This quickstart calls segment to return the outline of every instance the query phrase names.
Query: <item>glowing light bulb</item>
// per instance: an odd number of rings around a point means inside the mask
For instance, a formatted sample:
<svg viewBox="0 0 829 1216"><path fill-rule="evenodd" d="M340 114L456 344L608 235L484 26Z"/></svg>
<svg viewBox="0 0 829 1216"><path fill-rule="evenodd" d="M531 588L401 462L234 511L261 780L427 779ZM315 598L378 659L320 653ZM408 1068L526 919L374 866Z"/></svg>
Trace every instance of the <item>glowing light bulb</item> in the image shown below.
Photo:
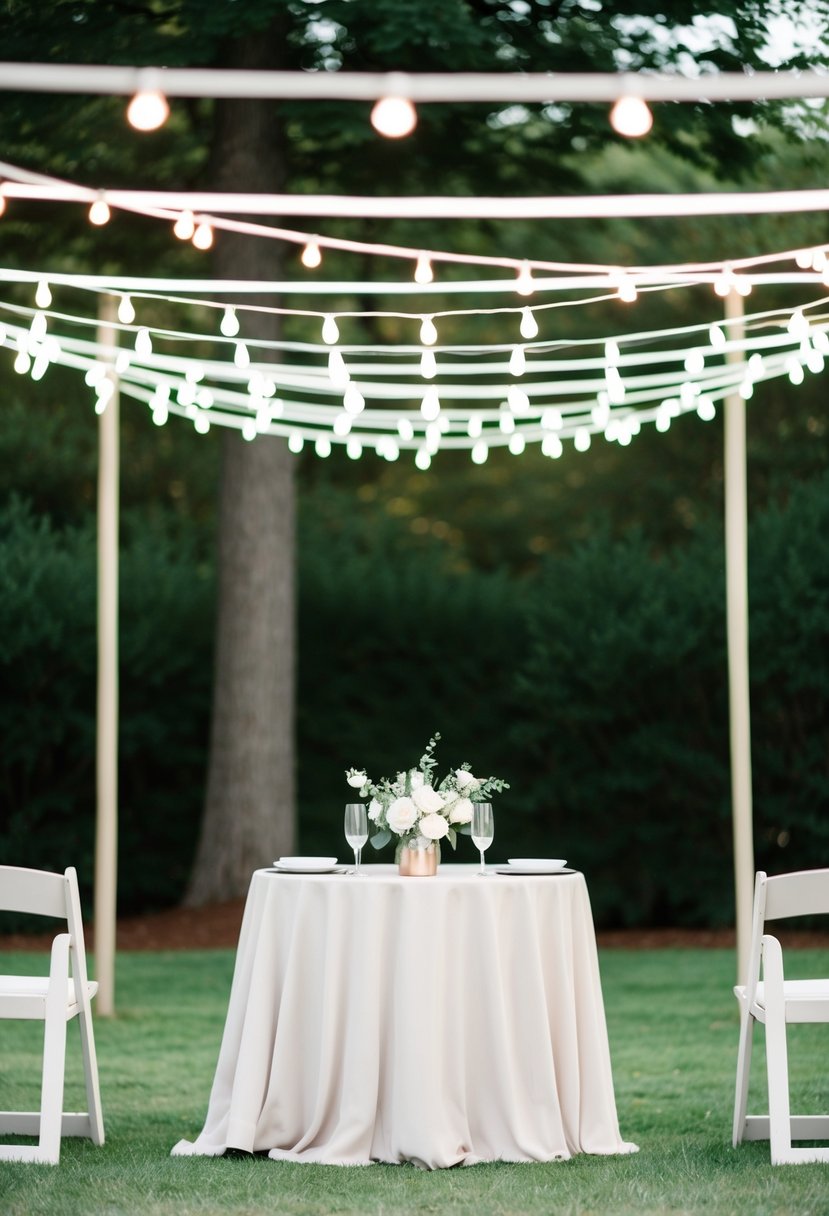
<svg viewBox="0 0 829 1216"><path fill-rule="evenodd" d="M522 415L527 413L531 409L531 404L528 396L522 389L515 385L510 385L507 398L509 406L513 413L517 415Z"/></svg>
<svg viewBox="0 0 829 1216"><path fill-rule="evenodd" d="M574 445L577 451L583 452L589 449L591 442L591 437L589 431L585 428L578 428L575 433L574 438Z"/></svg>
<svg viewBox="0 0 829 1216"><path fill-rule="evenodd" d="M697 413L700 419L704 421L710 421L714 419L716 415L716 409L714 404L708 397L700 397L697 407Z"/></svg>
<svg viewBox="0 0 829 1216"><path fill-rule="evenodd" d="M144 131L151 131L160 128L166 121L169 116L169 105L165 96L160 90L154 89L139 90L132 98L127 108L127 118L131 126L137 130Z"/></svg>
<svg viewBox="0 0 829 1216"><path fill-rule="evenodd" d="M638 297L638 293L636 285L626 274L623 273L618 276L617 283L617 295L620 300L627 303L635 302Z"/></svg>
<svg viewBox="0 0 829 1216"><path fill-rule="evenodd" d="M529 307L525 307L521 313L521 319L519 329L521 336L526 339L531 339L537 336L539 330L535 317L532 311Z"/></svg>
<svg viewBox="0 0 829 1216"><path fill-rule="evenodd" d="M479 438L482 434L483 426L483 422L480 415L470 415L467 425L467 433L470 438Z"/></svg>
<svg viewBox="0 0 829 1216"><path fill-rule="evenodd" d="M121 298L118 307L117 315L119 321L124 324L131 324L135 319L135 310L128 294Z"/></svg>
<svg viewBox="0 0 829 1216"><path fill-rule="evenodd" d="M31 360L27 351L22 346L18 351L13 366L16 373L23 375L29 371L31 364Z"/></svg>
<svg viewBox="0 0 829 1216"><path fill-rule="evenodd" d="M41 279L38 284L35 296L35 302L38 308L48 308L52 301L52 295L48 283L45 279Z"/></svg>
<svg viewBox="0 0 829 1216"><path fill-rule="evenodd" d="M685 358L684 365L687 372L692 375L698 375L704 370L704 357L702 353L699 349L694 349L689 351Z"/></svg>
<svg viewBox="0 0 829 1216"><path fill-rule="evenodd" d="M234 354L234 363L237 368L243 369L249 367L250 363L250 358L247 346L243 341L236 342Z"/></svg>
<svg viewBox="0 0 829 1216"><path fill-rule="evenodd" d="M179 216L174 225L173 230L175 236L181 240L191 240L195 232L195 220L192 211L184 210Z"/></svg>
<svg viewBox="0 0 829 1216"><path fill-rule="evenodd" d="M509 368L510 374L516 377L522 376L526 369L526 359L524 349L520 346L515 346L512 351L509 362Z"/></svg>
<svg viewBox="0 0 829 1216"><path fill-rule="evenodd" d="M258 432L257 429L255 419L250 418L245 420L241 429L242 436L246 441L251 442L256 438Z"/></svg>
<svg viewBox="0 0 829 1216"><path fill-rule="evenodd" d="M432 282L434 277L433 270L430 259L425 253L421 253L417 260L414 275L415 282L422 284L427 284Z"/></svg>
<svg viewBox="0 0 829 1216"><path fill-rule="evenodd" d="M479 439L472 447L471 452L471 458L474 464L482 465L487 460L489 452L488 445L483 439Z"/></svg>
<svg viewBox="0 0 829 1216"><path fill-rule="evenodd" d="M350 375L346 366L341 352L337 349L332 349L329 354L328 363L328 372L332 385L336 388L344 388L349 383Z"/></svg>
<svg viewBox="0 0 829 1216"><path fill-rule="evenodd" d="M544 455L555 459L560 457L563 453L563 446L558 436L549 433L544 436L541 445L541 450Z"/></svg>
<svg viewBox="0 0 829 1216"><path fill-rule="evenodd" d="M440 401L438 395L437 390L434 386L430 386L424 394L420 408L422 416L428 421L434 421L439 416L441 409Z"/></svg>
<svg viewBox="0 0 829 1216"><path fill-rule="evenodd" d="M809 322L805 316L801 309L796 309L791 315L787 323L787 329L790 335L795 338L800 339L809 334Z"/></svg>
<svg viewBox="0 0 829 1216"><path fill-rule="evenodd" d="M414 437L414 429L411 421L408 418L402 417L398 420L398 433L403 441L410 442Z"/></svg>
<svg viewBox="0 0 829 1216"><path fill-rule="evenodd" d="M436 327L431 317L423 317L420 330L420 340L424 345L431 346L437 341L438 336Z"/></svg>
<svg viewBox="0 0 829 1216"><path fill-rule="evenodd" d="M292 431L288 439L288 448L292 453L297 454L301 452L304 446L304 440L301 434L295 431Z"/></svg>
<svg viewBox="0 0 829 1216"><path fill-rule="evenodd" d="M315 442L315 449L316 455L322 458L327 458L331 453L331 441L326 437L319 437Z"/></svg>
<svg viewBox="0 0 829 1216"><path fill-rule="evenodd" d="M415 459L415 463L418 469L425 472L431 466L431 455L425 448L421 448L416 452Z"/></svg>
<svg viewBox="0 0 829 1216"><path fill-rule="evenodd" d="M96 226L102 226L109 222L111 215L109 206L105 199L102 195L91 204L88 214L89 221Z"/></svg>
<svg viewBox="0 0 829 1216"><path fill-rule="evenodd" d="M605 343L604 351L606 363L613 364L618 362L620 356L620 352L618 344L615 340L611 339Z"/></svg>
<svg viewBox="0 0 829 1216"><path fill-rule="evenodd" d="M745 275L735 275L733 278L733 285L739 295L746 297L752 292L752 284Z"/></svg>
<svg viewBox="0 0 829 1216"><path fill-rule="evenodd" d="M240 327L236 312L234 308L229 306L224 310L220 324L220 330L223 335L227 337L234 337L239 333Z"/></svg>
<svg viewBox="0 0 829 1216"><path fill-rule="evenodd" d="M709 341L713 349L719 349L726 345L726 338L725 334L719 325L713 324L709 328Z"/></svg>
<svg viewBox="0 0 829 1216"><path fill-rule="evenodd" d="M437 365L434 353L431 349L427 348L422 351L420 361L420 374L422 378L429 380L433 378L437 372Z"/></svg>
<svg viewBox="0 0 829 1216"><path fill-rule="evenodd" d="M350 415L355 416L362 412L365 406L365 400L362 394L355 384L349 383L345 390L343 398L343 407Z"/></svg>
<svg viewBox="0 0 829 1216"><path fill-rule="evenodd" d="M795 252L794 259L798 268L805 270L811 268L813 252L811 249L803 249Z"/></svg>
<svg viewBox="0 0 829 1216"><path fill-rule="evenodd" d="M325 317L322 327L322 339L326 344L333 345L338 341L340 336L338 327L334 317L330 315Z"/></svg>
<svg viewBox="0 0 829 1216"><path fill-rule="evenodd" d="M207 221L203 220L196 225L192 238L192 242L195 247L201 251L205 251L211 248L214 240L212 227Z"/></svg>
<svg viewBox="0 0 829 1216"><path fill-rule="evenodd" d="M406 137L415 129L417 122L417 114L414 106L410 100L404 96L388 95L377 100L372 109L370 119L372 125L377 132L387 138L396 139Z"/></svg>
<svg viewBox="0 0 829 1216"><path fill-rule="evenodd" d="M529 263L525 261L522 264L517 274L515 291L520 295L527 296L534 294L535 286L531 269Z"/></svg>
<svg viewBox="0 0 829 1216"><path fill-rule="evenodd" d="M37 312L33 317L29 331L31 340L36 343L40 342L45 338L47 330L47 323L45 315L41 312Z"/></svg>
<svg viewBox="0 0 829 1216"><path fill-rule="evenodd" d="M135 353L142 357L146 357L152 354L152 343L150 334L148 329L144 328L140 328L136 334L135 345Z"/></svg>
<svg viewBox="0 0 829 1216"><path fill-rule="evenodd" d="M206 414L198 414L193 421L194 429L198 432L196 433L204 434L208 433L210 428L210 421Z"/></svg>
<svg viewBox="0 0 829 1216"><path fill-rule="evenodd" d="M620 134L629 138L637 138L643 136L649 132L653 124L653 116L647 104L642 98L629 94L621 97L616 101L610 112L610 122L614 129Z"/></svg>
<svg viewBox="0 0 829 1216"><path fill-rule="evenodd" d="M349 458L353 460L358 460L362 455L363 449L362 442L355 437L350 437L346 446L346 451Z"/></svg>
<svg viewBox="0 0 829 1216"><path fill-rule="evenodd" d="M335 416L332 427L334 434L340 437L345 437L350 433L353 423L352 417L348 414L344 412Z"/></svg>
<svg viewBox="0 0 829 1216"><path fill-rule="evenodd" d="M512 455L519 455L524 451L526 444L525 437L519 432L514 432L509 439L508 448Z"/></svg>
<svg viewBox="0 0 829 1216"><path fill-rule="evenodd" d="M300 258L302 265L309 269L314 269L320 266L322 259L322 254L318 241L309 241L303 248Z"/></svg>

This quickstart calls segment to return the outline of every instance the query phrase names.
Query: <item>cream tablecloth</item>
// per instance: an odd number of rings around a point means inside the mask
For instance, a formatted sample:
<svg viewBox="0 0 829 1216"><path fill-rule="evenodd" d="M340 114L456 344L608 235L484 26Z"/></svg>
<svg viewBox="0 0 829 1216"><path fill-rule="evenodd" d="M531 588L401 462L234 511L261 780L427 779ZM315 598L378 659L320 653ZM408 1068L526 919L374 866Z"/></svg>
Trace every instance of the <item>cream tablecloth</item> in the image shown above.
<svg viewBox="0 0 829 1216"><path fill-rule="evenodd" d="M364 876L254 873L244 914L226 1023L204 1128L195 1142L179 1141L172 1153L220 1155L227 1147L268 1152L272 1158L345 1165L411 1161L430 1168L489 1161L551 1161L580 1152L603 1154L636 1151L619 1133L591 909L583 875L477 877L474 866L442 865L436 878L399 878L395 866L364 866Z"/></svg>

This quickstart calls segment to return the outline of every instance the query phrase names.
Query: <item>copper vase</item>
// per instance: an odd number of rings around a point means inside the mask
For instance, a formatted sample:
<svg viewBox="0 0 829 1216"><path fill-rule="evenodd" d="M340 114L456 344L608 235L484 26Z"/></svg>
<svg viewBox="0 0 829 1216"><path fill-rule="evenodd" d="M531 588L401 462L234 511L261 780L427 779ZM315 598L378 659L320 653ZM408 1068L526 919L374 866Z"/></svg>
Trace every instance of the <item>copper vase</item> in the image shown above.
<svg viewBox="0 0 829 1216"><path fill-rule="evenodd" d="M398 862L400 875L413 877L422 876L435 876L437 872L439 857L437 845L433 843L425 848L417 848L403 847L400 852Z"/></svg>

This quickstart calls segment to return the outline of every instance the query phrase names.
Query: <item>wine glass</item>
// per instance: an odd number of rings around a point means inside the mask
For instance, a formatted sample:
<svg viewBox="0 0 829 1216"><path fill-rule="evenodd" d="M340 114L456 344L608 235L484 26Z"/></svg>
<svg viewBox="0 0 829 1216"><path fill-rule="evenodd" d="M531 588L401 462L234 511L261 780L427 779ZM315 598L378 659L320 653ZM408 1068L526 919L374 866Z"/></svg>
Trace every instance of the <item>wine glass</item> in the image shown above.
<svg viewBox="0 0 829 1216"><path fill-rule="evenodd" d="M345 806L344 828L346 839L354 852L355 862L355 874L360 875L361 850L368 838L368 826L366 808L363 803L350 803Z"/></svg>
<svg viewBox="0 0 829 1216"><path fill-rule="evenodd" d="M471 834L473 842L480 852L481 866L479 873L482 876L486 874L484 857L485 851L492 843L494 835L494 826L493 811L491 803L482 802L473 804L473 808Z"/></svg>

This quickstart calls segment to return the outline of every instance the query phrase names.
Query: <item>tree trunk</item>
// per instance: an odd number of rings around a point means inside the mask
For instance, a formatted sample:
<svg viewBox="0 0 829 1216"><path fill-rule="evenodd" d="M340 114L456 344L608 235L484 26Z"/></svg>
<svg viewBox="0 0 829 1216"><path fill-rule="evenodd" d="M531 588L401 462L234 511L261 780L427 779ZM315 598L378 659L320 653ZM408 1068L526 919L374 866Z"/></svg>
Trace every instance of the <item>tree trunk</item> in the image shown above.
<svg viewBox="0 0 829 1216"><path fill-rule="evenodd" d="M295 461L282 440L262 435L250 442L229 428L223 435L218 531L218 595L213 698L206 802L194 865L184 902L191 907L238 897L246 891L252 870L293 849L295 837L294 722L295 651ZM230 100L217 103L212 178L216 190L280 192L285 176L277 108L272 101ZM219 232L212 265L217 277L279 279L283 251L278 241ZM282 40L276 29L244 37L232 45L226 67L277 68ZM240 312L241 339L275 339L281 334L278 317ZM251 348L252 361L279 357ZM274 305L274 298L246 297L246 301Z"/></svg>

